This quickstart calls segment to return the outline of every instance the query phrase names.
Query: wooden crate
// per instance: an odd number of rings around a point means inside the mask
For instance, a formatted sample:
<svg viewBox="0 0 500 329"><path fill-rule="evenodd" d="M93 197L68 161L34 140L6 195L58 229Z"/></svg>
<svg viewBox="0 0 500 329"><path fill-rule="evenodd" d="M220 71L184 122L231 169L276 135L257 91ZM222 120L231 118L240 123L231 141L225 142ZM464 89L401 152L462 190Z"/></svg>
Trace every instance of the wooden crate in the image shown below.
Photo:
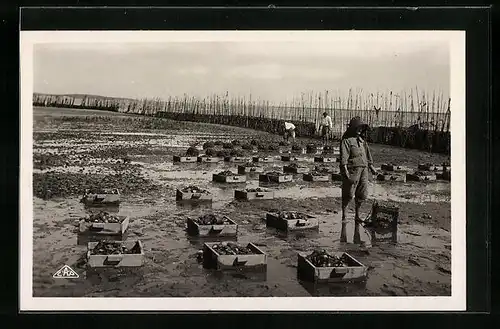
<svg viewBox="0 0 500 329"><path fill-rule="evenodd" d="M242 174L253 173L261 173L265 170L264 169L263 167L255 166L250 167L242 165L238 165L238 174Z"/></svg>
<svg viewBox="0 0 500 329"><path fill-rule="evenodd" d="M371 214L370 218L370 222L363 226L368 229L373 240L381 241L386 240L390 240L393 242L397 242L397 235L399 215L399 207L393 205L381 204L375 201L372 206ZM381 222L389 222L389 225L383 226L380 225Z"/></svg>
<svg viewBox="0 0 500 329"><path fill-rule="evenodd" d="M266 226L275 228L282 231L292 231L311 230L315 230L319 229L319 221L316 217L308 215L306 220L300 219L283 219L279 218L278 214L272 213L266 213Z"/></svg>
<svg viewBox="0 0 500 329"><path fill-rule="evenodd" d="M318 175L309 173L303 175L303 179L304 181L315 182L328 182L330 179L330 174L326 173L322 173Z"/></svg>
<svg viewBox="0 0 500 329"><path fill-rule="evenodd" d="M139 245L140 253L138 254L128 254L106 255L91 255L91 250L100 242L89 242L87 250L87 266L91 268L110 267L141 267L144 263L144 250L142 244L140 240L132 241L117 241L122 245L127 247L130 249L134 247L137 243Z"/></svg>
<svg viewBox="0 0 500 329"><path fill-rule="evenodd" d="M398 171L408 171L408 168L404 166L399 165L387 164L382 164L381 166L381 170L386 171L391 171L389 172Z"/></svg>
<svg viewBox="0 0 500 329"><path fill-rule="evenodd" d="M298 150L294 150L292 147L291 152L293 154L306 154L306 148L304 147Z"/></svg>
<svg viewBox="0 0 500 329"><path fill-rule="evenodd" d="M215 157L203 156L199 156L197 159L198 162L209 163L218 163L223 161L224 159L221 157Z"/></svg>
<svg viewBox="0 0 500 329"><path fill-rule="evenodd" d="M450 166L437 165L431 164L419 164L418 166L418 170L425 171L448 171L450 170Z"/></svg>
<svg viewBox="0 0 500 329"><path fill-rule="evenodd" d="M406 172L382 172L377 175L377 179L380 181L389 181L402 182L406 182Z"/></svg>
<svg viewBox="0 0 500 329"><path fill-rule="evenodd" d="M263 182L282 183L292 182L293 178L293 175L284 173L280 175L276 175L260 174L259 177L259 181Z"/></svg>
<svg viewBox="0 0 500 329"><path fill-rule="evenodd" d="M225 270L266 270L267 268L267 255L253 243L249 243L247 246L255 252L255 254L245 255L220 255L216 250L212 248L213 244L219 244L217 242L213 243L205 243L203 249L203 266L208 269Z"/></svg>
<svg viewBox="0 0 500 329"><path fill-rule="evenodd" d="M235 192L234 196L236 200L267 200L274 199L274 191L253 192L251 192L244 190L235 190Z"/></svg>
<svg viewBox="0 0 500 329"><path fill-rule="evenodd" d="M226 157L225 156L224 161L234 163L244 163L250 161L250 158L248 157Z"/></svg>
<svg viewBox="0 0 500 329"><path fill-rule="evenodd" d="M129 225L130 220L128 216L118 216L122 222L116 223L87 222L82 219L79 223L79 232L84 233L88 232L97 235L110 235L121 234L125 233Z"/></svg>
<svg viewBox="0 0 500 329"><path fill-rule="evenodd" d="M346 267L316 267L307 259L307 255L303 253L299 253L298 256L297 273L300 280L320 283L326 283L364 281L367 277L367 267L361 263L352 256L344 252L331 253L338 257L340 257L345 254L349 260L350 264Z"/></svg>
<svg viewBox="0 0 500 329"><path fill-rule="evenodd" d="M407 173L406 177L407 179L407 181L435 181L437 178L435 173L431 172L425 172L424 175L418 175L415 173Z"/></svg>
<svg viewBox="0 0 500 329"><path fill-rule="evenodd" d="M318 156L317 156L314 157L314 162L325 163L334 163L339 161L337 157Z"/></svg>
<svg viewBox="0 0 500 329"><path fill-rule="evenodd" d="M104 206L118 206L121 200L121 196L118 189L114 189L115 193L111 193L111 191L104 191L107 193L94 193L86 192L82 198L81 201L84 205L89 206L95 207Z"/></svg>
<svg viewBox="0 0 500 329"><path fill-rule="evenodd" d="M173 156L173 162L176 163L192 163L197 162L198 158L199 157L193 156Z"/></svg>
<svg viewBox="0 0 500 329"><path fill-rule="evenodd" d="M205 237L215 237L213 236L222 237L233 237L237 236L238 229L238 225L234 221L227 217L226 216L227 221L231 224L209 225L203 225L196 223L196 221L191 218L188 218L187 223L187 228L188 234L192 236Z"/></svg>
<svg viewBox="0 0 500 329"><path fill-rule="evenodd" d="M262 157L256 156L252 158L253 162L257 162L268 163L274 162L274 158L270 156L268 157Z"/></svg>
<svg viewBox="0 0 500 329"><path fill-rule="evenodd" d="M303 157L299 157L292 155L282 155L281 157L281 161L288 162L300 161L304 161L305 159Z"/></svg>
<svg viewBox="0 0 500 329"><path fill-rule="evenodd" d="M183 192L179 189L177 189L176 194L176 201L212 201L213 197L211 193L197 193Z"/></svg>
<svg viewBox="0 0 500 329"><path fill-rule="evenodd" d="M439 179L444 180L451 181L451 171L443 171L445 172L438 173L436 174L436 178Z"/></svg>
<svg viewBox="0 0 500 329"><path fill-rule="evenodd" d="M284 167L283 165L283 171L284 173L303 174L308 173L310 170L310 168L305 166L301 166L297 167L289 166L285 165Z"/></svg>
<svg viewBox="0 0 500 329"><path fill-rule="evenodd" d="M217 174L213 174L213 180L214 182L225 183L241 183L246 182L247 178L245 175L236 175L226 176Z"/></svg>

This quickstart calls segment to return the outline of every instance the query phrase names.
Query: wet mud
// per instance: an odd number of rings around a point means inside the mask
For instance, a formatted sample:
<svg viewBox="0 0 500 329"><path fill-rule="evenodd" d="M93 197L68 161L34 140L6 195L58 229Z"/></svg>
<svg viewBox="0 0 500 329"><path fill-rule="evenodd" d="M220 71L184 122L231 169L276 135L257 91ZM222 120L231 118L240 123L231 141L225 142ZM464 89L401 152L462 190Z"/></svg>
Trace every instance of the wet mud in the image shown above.
<svg viewBox="0 0 500 329"><path fill-rule="evenodd" d="M370 199L362 206L362 216L368 216L373 200L389 200L401 208L396 243L354 223L352 204L347 223L341 224L340 182L307 182L295 174L293 183L273 184L259 182L257 174L249 174L246 183L226 184L212 182L212 174L225 170L235 171L237 164L224 162L213 164L205 163L173 164L171 158L198 142L261 139L278 142L280 137L240 128L168 121L154 124L158 119L95 111L34 108L34 147L33 292L35 297L64 296L137 297L314 296L449 296L451 292L450 182L440 181L424 183L414 182L403 183L370 181ZM85 187L118 187L123 191L119 208L103 208L109 212L131 217L126 240L142 240L145 253L144 267L135 269L114 269L87 271L85 265L86 246L78 243L78 219L86 215L89 209L79 202ZM246 273L221 273L203 268L198 255L205 240L189 237L186 232L186 217L202 216L213 211L226 215L238 224L238 244L254 243L268 255L266 273L257 275ZM346 251L368 267L368 279L361 284L316 284L301 282L297 279L297 252L311 252L318 247L331 251ZM265 218L267 212L275 209L305 212L320 219L319 231L286 234L266 227ZM390 161L416 169L419 163L441 163L449 159L441 155L372 144L372 153L377 166ZM176 189L192 185L212 191L213 202L197 204L175 202ZM274 200L234 201L234 188L271 187L275 192ZM79 274L79 279L55 279L51 276L64 265L68 265ZM274 163L264 163L265 171L283 168L277 154ZM305 165L315 167L311 155Z"/></svg>

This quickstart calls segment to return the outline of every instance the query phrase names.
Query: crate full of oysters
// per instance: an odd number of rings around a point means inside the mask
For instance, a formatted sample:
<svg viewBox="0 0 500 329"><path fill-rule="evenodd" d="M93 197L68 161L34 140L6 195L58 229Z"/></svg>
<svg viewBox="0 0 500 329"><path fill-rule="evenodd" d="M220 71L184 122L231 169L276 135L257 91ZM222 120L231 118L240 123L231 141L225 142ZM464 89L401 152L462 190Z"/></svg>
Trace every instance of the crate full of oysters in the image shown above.
<svg viewBox="0 0 500 329"><path fill-rule="evenodd" d="M129 217L127 216L114 215L104 211L101 211L97 213L92 213L84 217L80 218L79 223L79 229L80 233L106 234L109 235L124 234L129 226Z"/></svg>
<svg viewBox="0 0 500 329"><path fill-rule="evenodd" d="M238 230L238 226L233 220L228 217L224 215L212 213L211 214L207 214L194 218L189 217L187 220L187 228L188 234L192 236L205 237L210 237L214 236L223 237L236 237Z"/></svg>
<svg viewBox="0 0 500 329"><path fill-rule="evenodd" d="M234 242L212 242L210 243L205 243L203 250L203 263L205 268L221 270L242 270L263 271L267 271L267 254L253 243L249 243L245 245Z"/></svg>
<svg viewBox="0 0 500 329"><path fill-rule="evenodd" d="M140 240L134 241L109 241L89 242L87 248L87 266L91 268L114 267L141 267L144 263L144 251L143 246Z"/></svg>
<svg viewBox="0 0 500 329"><path fill-rule="evenodd" d="M272 210L266 214L266 226L275 228L279 230L287 232L290 231L311 230L315 230L319 229L319 221L316 217L303 213L295 211L284 211Z"/></svg>
<svg viewBox="0 0 500 329"><path fill-rule="evenodd" d="M330 253L325 250L319 249L309 254L303 253L298 253L298 259L297 272L299 280L321 283L330 283L364 281L367 276L367 267L361 263L352 256L345 252L336 252Z"/></svg>

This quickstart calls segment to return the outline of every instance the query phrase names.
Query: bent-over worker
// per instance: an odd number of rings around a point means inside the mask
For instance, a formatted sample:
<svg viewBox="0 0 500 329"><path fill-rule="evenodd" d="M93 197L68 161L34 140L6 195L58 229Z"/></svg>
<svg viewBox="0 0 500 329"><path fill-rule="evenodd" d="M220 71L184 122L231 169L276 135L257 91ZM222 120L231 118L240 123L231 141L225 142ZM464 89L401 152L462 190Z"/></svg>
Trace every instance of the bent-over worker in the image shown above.
<svg viewBox="0 0 500 329"><path fill-rule="evenodd" d="M289 137L291 137L293 142L295 142L295 125L292 123L286 122L284 123L285 127L284 140L286 140L288 143Z"/></svg>
<svg viewBox="0 0 500 329"><path fill-rule="evenodd" d="M355 202L355 222L359 223L362 222L359 212L361 206L368 196L368 169L375 176L377 173L373 165L373 161L369 147L366 141L361 137L361 133L367 125L363 123L359 117L352 118L346 131L342 137L340 148L340 167L342 174L342 221L345 222L346 218L346 210L348 205L354 196Z"/></svg>

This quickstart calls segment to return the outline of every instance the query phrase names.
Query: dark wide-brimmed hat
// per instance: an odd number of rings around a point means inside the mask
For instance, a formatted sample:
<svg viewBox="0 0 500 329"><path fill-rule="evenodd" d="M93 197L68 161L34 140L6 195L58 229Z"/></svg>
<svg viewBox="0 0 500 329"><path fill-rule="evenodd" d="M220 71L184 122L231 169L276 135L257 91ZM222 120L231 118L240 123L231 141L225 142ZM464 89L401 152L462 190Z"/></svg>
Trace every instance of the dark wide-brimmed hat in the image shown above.
<svg viewBox="0 0 500 329"><path fill-rule="evenodd" d="M351 119L349 123L349 127L350 129L363 128L367 126L367 124L363 123L362 119L358 116L356 116Z"/></svg>

